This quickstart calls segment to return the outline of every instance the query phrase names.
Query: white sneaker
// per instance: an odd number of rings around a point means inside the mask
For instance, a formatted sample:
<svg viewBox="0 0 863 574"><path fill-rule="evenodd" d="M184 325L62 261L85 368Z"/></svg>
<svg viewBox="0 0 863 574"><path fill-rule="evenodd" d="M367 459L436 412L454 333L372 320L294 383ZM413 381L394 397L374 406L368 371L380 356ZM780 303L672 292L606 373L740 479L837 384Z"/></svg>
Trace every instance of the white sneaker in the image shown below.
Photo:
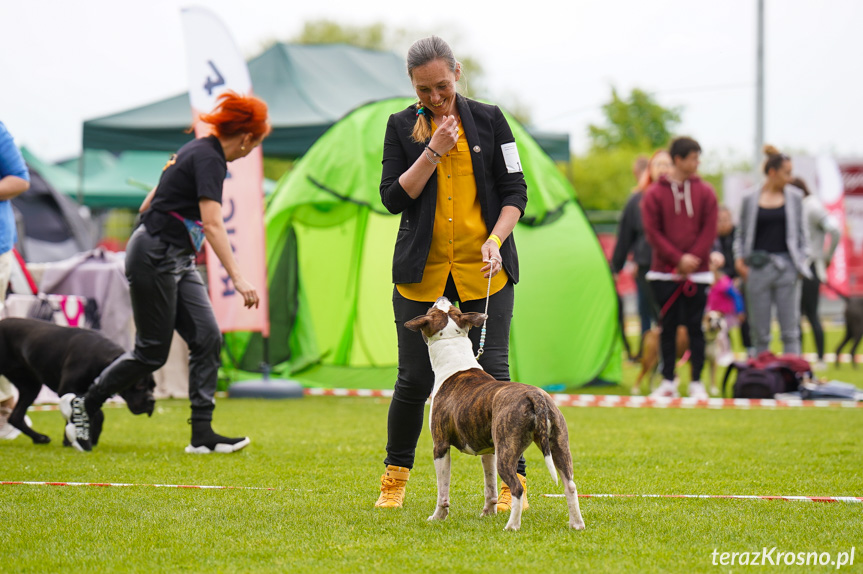
<svg viewBox="0 0 863 574"><path fill-rule="evenodd" d="M709 396L705 389L703 384L699 381L694 381L689 383L688 390L688 397L700 400L704 400L709 398Z"/></svg>
<svg viewBox="0 0 863 574"><path fill-rule="evenodd" d="M12 440L18 437L22 432L7 422L0 427L0 439Z"/></svg>
<svg viewBox="0 0 863 574"><path fill-rule="evenodd" d="M8 419L12 412L12 409L7 407L0 407L0 439L4 439L11 440L20 435L20 431L9 423Z"/></svg>
<svg viewBox="0 0 863 574"><path fill-rule="evenodd" d="M821 372L826 371L828 367L827 367L826 363L822 360L818 360L820 361L815 362L812 366L813 371L816 371Z"/></svg>
<svg viewBox="0 0 863 574"><path fill-rule="evenodd" d="M679 397L677 385L674 381L664 380L659 384L661 385L648 395L652 398L674 398Z"/></svg>

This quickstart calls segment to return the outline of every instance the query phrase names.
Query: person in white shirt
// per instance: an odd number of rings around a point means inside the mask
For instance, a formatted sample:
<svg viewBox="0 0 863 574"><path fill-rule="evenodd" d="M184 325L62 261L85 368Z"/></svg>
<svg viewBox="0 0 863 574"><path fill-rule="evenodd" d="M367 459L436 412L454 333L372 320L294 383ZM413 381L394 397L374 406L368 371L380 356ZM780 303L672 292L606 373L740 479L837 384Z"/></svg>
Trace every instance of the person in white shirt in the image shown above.
<svg viewBox="0 0 863 574"><path fill-rule="evenodd" d="M811 193L804 180L798 177L790 183L804 192L803 215L804 224L807 228L810 242L810 255L809 259L812 277L803 279L801 295L801 313L810 323L815 341L818 359L814 367L817 370L825 370L824 355L824 333L818 313L821 284L827 281L826 270L840 241L841 233L838 221L828 212L818 197Z"/></svg>

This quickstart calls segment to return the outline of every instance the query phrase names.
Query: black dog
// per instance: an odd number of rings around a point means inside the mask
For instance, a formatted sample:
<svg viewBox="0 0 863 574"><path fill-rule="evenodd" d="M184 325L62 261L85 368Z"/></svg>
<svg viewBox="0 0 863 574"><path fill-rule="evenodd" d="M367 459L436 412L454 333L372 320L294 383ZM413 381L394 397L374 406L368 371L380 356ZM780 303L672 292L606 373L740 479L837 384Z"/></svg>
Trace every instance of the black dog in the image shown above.
<svg viewBox="0 0 863 574"><path fill-rule="evenodd" d="M855 358L857 348L863 338L863 298L857 297L850 297L840 294L846 303L845 314L846 333L844 338L836 350L836 366L839 367L839 356L841 351L848 343L853 341L850 351L852 366L856 368L856 362Z"/></svg>
<svg viewBox="0 0 863 574"><path fill-rule="evenodd" d="M9 423L31 438L35 444L46 444L50 442L50 438L35 431L25 423L25 412L38 395L43 384L47 386L61 396L67 393L83 395L106 367L124 352L122 348L99 332L77 328L61 327L47 322L30 319L9 318L0 321L0 375L6 376L19 390L19 399L9 418ZM150 375L120 393L132 413L152 415L155 403L153 392L155 385L154 378ZM91 422L91 435L95 445L101 432L102 416Z"/></svg>

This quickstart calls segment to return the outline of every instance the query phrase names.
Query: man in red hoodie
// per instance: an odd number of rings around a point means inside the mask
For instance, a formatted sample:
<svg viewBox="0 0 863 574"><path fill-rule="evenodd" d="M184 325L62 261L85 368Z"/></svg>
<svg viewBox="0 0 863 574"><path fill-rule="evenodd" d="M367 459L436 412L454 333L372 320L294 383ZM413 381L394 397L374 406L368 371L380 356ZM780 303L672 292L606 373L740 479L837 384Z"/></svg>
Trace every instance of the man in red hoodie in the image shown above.
<svg viewBox="0 0 863 574"><path fill-rule="evenodd" d="M660 307L662 367L663 382L650 396L677 397L679 392L675 381L676 335L678 325L687 326L690 342L690 360L692 375L688 396L695 398L708 398L700 379L704 360L705 345L702 322L706 301L706 292L713 279L708 267L709 255L717 234L717 200L713 188L697 176L701 150L696 140L682 136L672 141L669 151L673 164L672 172L646 188L642 202L642 215L646 237L653 250L651 267L646 277L652 287L656 303Z"/></svg>

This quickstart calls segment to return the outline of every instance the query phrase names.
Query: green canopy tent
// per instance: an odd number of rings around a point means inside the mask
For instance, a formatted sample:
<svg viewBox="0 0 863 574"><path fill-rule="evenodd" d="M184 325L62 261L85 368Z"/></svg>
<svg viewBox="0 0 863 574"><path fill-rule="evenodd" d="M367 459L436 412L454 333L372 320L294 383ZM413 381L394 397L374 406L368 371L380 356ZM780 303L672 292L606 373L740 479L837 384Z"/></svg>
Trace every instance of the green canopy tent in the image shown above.
<svg viewBox="0 0 863 574"><path fill-rule="evenodd" d="M268 103L271 123L273 130L263 145L265 155L276 157L301 157L326 130L351 110L365 103L398 96L413 96L414 92L407 75L403 58L391 52L368 50L343 44L301 45L277 43L247 63L255 93ZM160 150L174 152L195 136L186 132L192 121L188 93L169 98L132 109L86 121L83 126L83 150L109 150L115 152L135 150ZM537 133L541 145L558 161L570 161L568 134Z"/></svg>
<svg viewBox="0 0 863 574"><path fill-rule="evenodd" d="M130 151L115 155L106 151L90 152L85 157L86 164L84 180L80 181L78 169L81 158L70 160L57 164L51 164L42 160L25 147L20 150L28 164L36 168L53 187L63 194L94 210L122 208L137 210L148 193L158 182L163 169L171 154L167 152ZM264 179L264 193L269 195L275 188L275 180Z"/></svg>
<svg viewBox="0 0 863 574"><path fill-rule="evenodd" d="M77 161L53 165L43 161L37 157L29 150L22 148L22 154L29 163L37 167L43 175L58 191L93 209L105 209L120 208L137 209L140 205L148 192L158 180L165 163L170 156L168 152L132 152L121 154L117 157L107 152L89 155L88 161L89 167L82 182L79 178L79 174L76 169Z"/></svg>
<svg viewBox="0 0 863 574"><path fill-rule="evenodd" d="M312 386L386 388L394 385L397 354L391 307L391 257L400 217L389 214L380 203L379 188L384 131L389 114L407 107L413 99L395 98L366 105L350 113L328 131L278 184L266 210L266 230L271 314L270 363L276 363L275 370ZM521 268L511 333L511 366L513 379L542 386L583 384L597 378L617 382L621 375L616 298L611 274L597 239L574 198L574 191L552 161L516 121L508 118L517 141L528 186L529 199L526 214L515 230ZM260 334L228 334L228 353L239 369L256 370L263 356Z"/></svg>

